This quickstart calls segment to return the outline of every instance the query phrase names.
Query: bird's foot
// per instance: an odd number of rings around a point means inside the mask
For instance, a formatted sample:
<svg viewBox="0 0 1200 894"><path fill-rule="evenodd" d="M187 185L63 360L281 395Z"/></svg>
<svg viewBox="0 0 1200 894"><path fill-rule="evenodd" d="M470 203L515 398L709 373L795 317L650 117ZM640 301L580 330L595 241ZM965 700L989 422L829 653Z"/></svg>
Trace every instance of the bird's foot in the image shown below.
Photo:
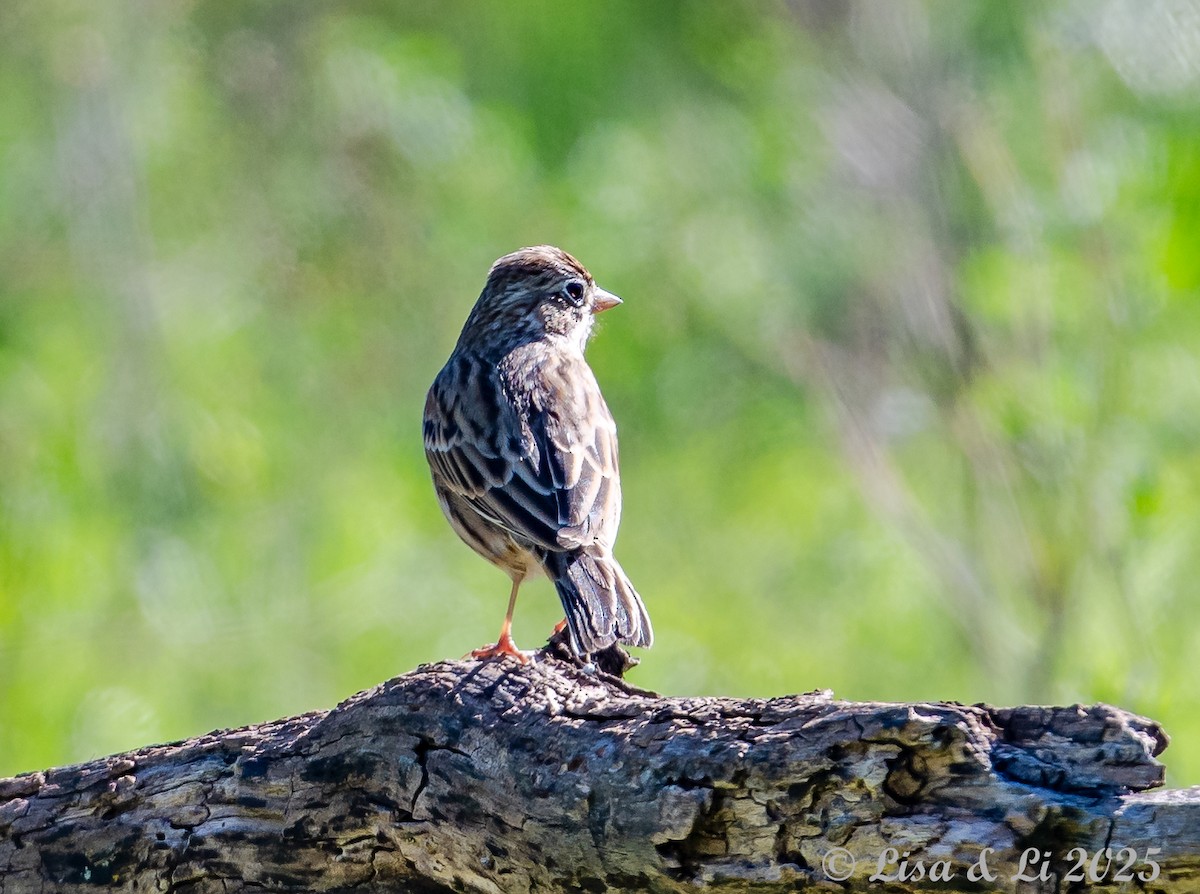
<svg viewBox="0 0 1200 894"><path fill-rule="evenodd" d="M523 664L530 662L530 656L517 648L511 637L507 633L502 635L496 643L468 653L470 657L479 660L485 660L498 657L507 656L511 657Z"/></svg>

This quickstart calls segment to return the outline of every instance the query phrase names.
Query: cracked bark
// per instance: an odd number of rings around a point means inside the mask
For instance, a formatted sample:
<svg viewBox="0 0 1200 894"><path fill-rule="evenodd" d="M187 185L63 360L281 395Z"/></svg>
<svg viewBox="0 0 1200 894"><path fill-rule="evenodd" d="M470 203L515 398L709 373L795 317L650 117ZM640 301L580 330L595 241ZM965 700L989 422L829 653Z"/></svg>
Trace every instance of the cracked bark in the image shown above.
<svg viewBox="0 0 1200 894"><path fill-rule="evenodd" d="M1061 891L1081 848L1104 871L1088 890L1132 890L1117 879L1126 847L1139 857L1131 873L1148 875L1148 848L1158 848L1159 877L1135 889L1179 893L1200 887L1200 790L1140 792L1161 784L1165 737L1157 724L1108 706L1049 708L838 702L826 692L767 700L662 698L544 656L537 664L450 662L426 666L353 697L334 709L0 781L0 893L102 887L123 891L338 890L444 892L755 890L942 891ZM988 848L991 884L972 881L967 872ZM840 885L829 880L850 865L829 863L830 853L854 859L853 871ZM897 857L882 868L889 881L870 880L890 846ZM913 877L920 863L925 878L900 879L902 858ZM1040 855L1020 873L1021 853Z"/></svg>

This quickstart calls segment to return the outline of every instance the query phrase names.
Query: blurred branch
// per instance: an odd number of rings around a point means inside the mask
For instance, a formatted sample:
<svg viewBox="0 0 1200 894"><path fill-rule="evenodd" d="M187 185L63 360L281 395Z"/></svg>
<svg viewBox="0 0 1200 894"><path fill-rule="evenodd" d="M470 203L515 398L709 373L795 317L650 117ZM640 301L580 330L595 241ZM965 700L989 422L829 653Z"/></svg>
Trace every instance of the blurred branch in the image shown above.
<svg viewBox="0 0 1200 894"><path fill-rule="evenodd" d="M810 339L803 353L811 359L810 367L830 400L842 438L844 456L854 471L869 505L909 542L942 582L948 603L984 674L999 674L1003 666L996 653L997 643L1008 639L1001 619L993 609L997 601L989 579L978 570L976 559L963 543L937 529L924 512L892 461L888 449L862 409L862 396L852 393L855 360L830 343Z"/></svg>
<svg viewBox="0 0 1200 894"><path fill-rule="evenodd" d="M582 672L543 653L535 664L448 662L426 666L354 697L334 709L0 781L0 888L15 891L103 884L110 890L399 890L516 892L534 890L691 891L697 883L732 889L787 890L829 878L844 865L827 862L830 852L853 863L841 890L871 891L887 847L927 866L942 860L952 881L935 885L938 891L978 890L966 874L986 849L988 869L1001 879L1013 879L1030 852L1058 878L1072 866L1072 848L1094 853L1126 847L1162 866L1157 891L1189 891L1200 877L1200 792L1128 793L1161 784L1165 736L1157 724L1108 706L1034 709L835 702L827 692L767 700L661 698L602 674ZM919 880L897 881L890 891L930 890Z"/></svg>

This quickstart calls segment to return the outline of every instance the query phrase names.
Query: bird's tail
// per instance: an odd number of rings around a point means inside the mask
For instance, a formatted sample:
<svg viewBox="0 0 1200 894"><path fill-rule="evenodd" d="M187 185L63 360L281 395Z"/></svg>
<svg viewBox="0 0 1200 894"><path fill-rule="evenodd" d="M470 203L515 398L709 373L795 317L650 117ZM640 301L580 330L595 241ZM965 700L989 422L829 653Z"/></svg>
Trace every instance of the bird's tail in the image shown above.
<svg viewBox="0 0 1200 894"><path fill-rule="evenodd" d="M571 553L553 553L547 557L547 568L558 592L565 612L573 650L581 656L601 650L615 643L646 647L652 644L653 634L649 617L641 598L615 559L607 555L579 551Z"/></svg>

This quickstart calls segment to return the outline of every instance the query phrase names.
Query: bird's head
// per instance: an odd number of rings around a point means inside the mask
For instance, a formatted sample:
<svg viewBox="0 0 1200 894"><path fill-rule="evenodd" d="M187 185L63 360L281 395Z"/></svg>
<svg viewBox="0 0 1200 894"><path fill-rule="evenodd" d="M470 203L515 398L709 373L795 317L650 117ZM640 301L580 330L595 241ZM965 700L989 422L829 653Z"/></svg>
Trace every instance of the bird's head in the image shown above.
<svg viewBox="0 0 1200 894"><path fill-rule="evenodd" d="M566 338L582 350L591 334L594 316L621 303L621 299L597 286L589 272L571 255L554 246L534 246L500 257L492 266L485 286L465 325L460 343L466 338L473 344L488 344L506 350L516 345L548 336Z"/></svg>

